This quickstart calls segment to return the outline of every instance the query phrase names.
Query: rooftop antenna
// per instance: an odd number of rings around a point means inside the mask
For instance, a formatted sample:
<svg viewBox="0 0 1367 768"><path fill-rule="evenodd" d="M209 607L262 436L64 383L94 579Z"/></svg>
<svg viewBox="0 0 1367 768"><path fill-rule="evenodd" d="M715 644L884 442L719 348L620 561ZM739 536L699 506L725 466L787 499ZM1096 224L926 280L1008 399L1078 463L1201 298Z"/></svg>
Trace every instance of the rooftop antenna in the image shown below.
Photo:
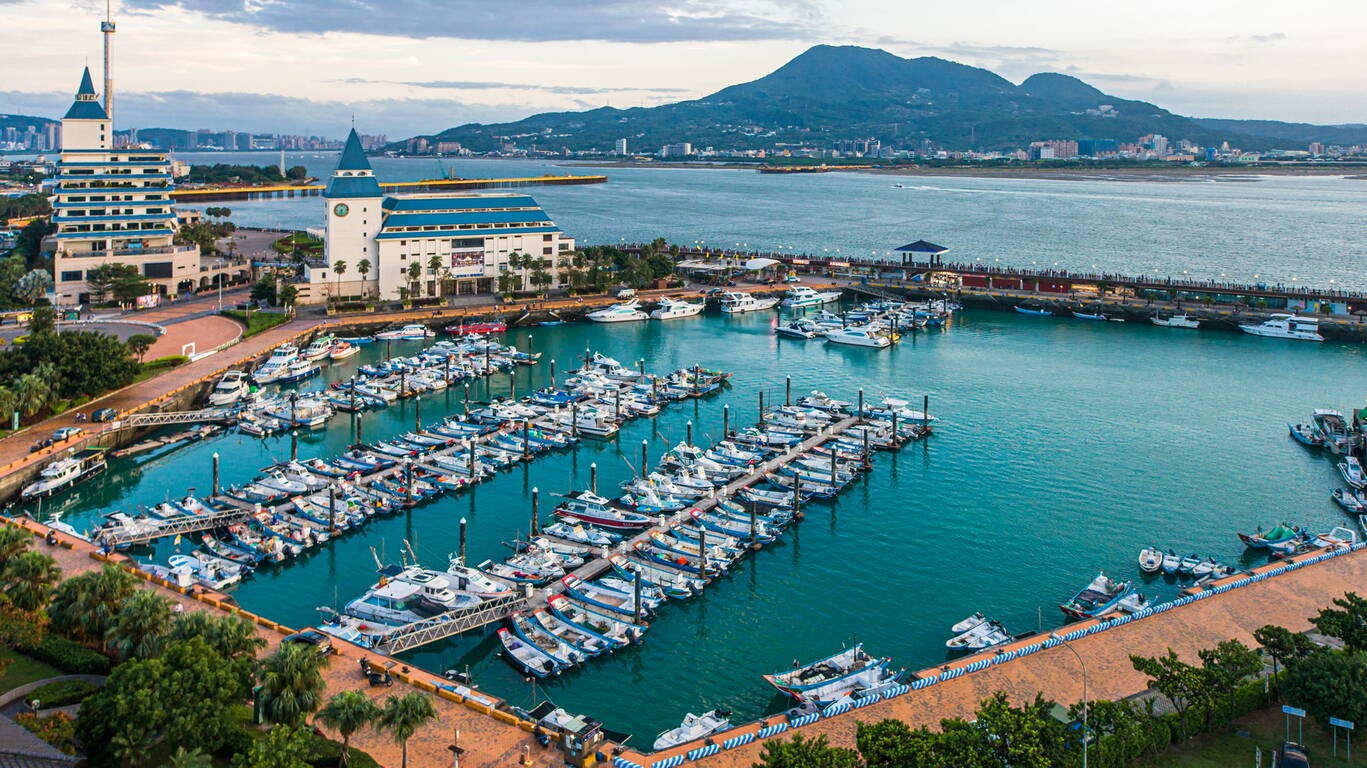
<svg viewBox="0 0 1367 768"><path fill-rule="evenodd" d="M112 136L113 114L112 104L113 88L112 61L112 46L113 36L116 30L112 17L111 0L106 0L106 19L101 22L101 30L103 37L104 75L103 104L106 114L110 122Z"/></svg>

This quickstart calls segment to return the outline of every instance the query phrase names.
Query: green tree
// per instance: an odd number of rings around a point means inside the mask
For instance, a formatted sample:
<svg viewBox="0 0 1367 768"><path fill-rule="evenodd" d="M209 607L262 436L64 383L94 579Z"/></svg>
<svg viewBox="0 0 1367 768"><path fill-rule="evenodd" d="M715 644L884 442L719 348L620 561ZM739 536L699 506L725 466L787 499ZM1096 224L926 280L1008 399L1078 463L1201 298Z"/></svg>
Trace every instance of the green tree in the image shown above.
<svg viewBox="0 0 1367 768"><path fill-rule="evenodd" d="M372 269L372 265L369 259L362 259L357 265L357 271L363 281L362 290L362 296L365 297L368 291L364 281L366 280L368 275Z"/></svg>
<svg viewBox="0 0 1367 768"><path fill-rule="evenodd" d="M187 750L182 746L178 746L168 759L166 768L213 768L213 761L211 756L206 754L199 749Z"/></svg>
<svg viewBox="0 0 1367 768"><path fill-rule="evenodd" d="M438 714L431 700L425 693L413 692L400 697L390 695L386 700L377 723L378 728L389 732L401 748L401 768L407 768L407 743L417 729L429 722L438 719Z"/></svg>
<svg viewBox="0 0 1367 768"><path fill-rule="evenodd" d="M1360 597L1354 592L1347 592L1343 598L1333 599L1333 605L1339 607L1321 609L1318 615L1310 619L1312 625L1323 634L1342 640L1346 649L1350 651L1367 651L1367 599Z"/></svg>
<svg viewBox="0 0 1367 768"><path fill-rule="evenodd" d="M111 334L88 331L66 331L59 333L33 332L25 345L0 352L0 380L32 373L45 378L43 390L52 398L68 398L83 395L90 396L131 383L139 369L138 362L127 345ZM15 386L18 395L19 384L16 380Z"/></svg>
<svg viewBox="0 0 1367 768"><path fill-rule="evenodd" d="M327 658L318 654L313 647L305 644L282 644L263 664L257 697L267 719L274 723L293 726L303 723L308 715L320 707L326 686L321 670L327 665Z"/></svg>
<svg viewBox="0 0 1367 768"><path fill-rule="evenodd" d="M1325 652L1314 654L1292 664L1286 674L1284 688L1288 701L1306 709L1309 714L1323 721L1332 716L1361 724L1367 721L1367 657L1367 652Z"/></svg>
<svg viewBox="0 0 1367 768"><path fill-rule="evenodd" d="M44 297L53 287L52 273L44 269L32 269L15 283L13 290L14 296L29 305L33 304Z"/></svg>
<svg viewBox="0 0 1367 768"><path fill-rule="evenodd" d="M277 287L276 280L270 276L266 276L252 284L250 292L250 298L255 301L265 301L270 304L275 304L277 300Z"/></svg>
<svg viewBox="0 0 1367 768"><path fill-rule="evenodd" d="M6 525L0 528L0 649L39 643L47 623L47 616L44 609L51 599L53 587L60 575L52 558L31 549L33 538L29 532L17 527ZM13 659L0 657L0 677Z"/></svg>
<svg viewBox="0 0 1367 768"><path fill-rule="evenodd" d="M933 750L939 736L924 727L913 731L902 720L886 719L876 723L866 723L860 722L856 724L856 746L866 768L902 768L906 766L928 766L934 763Z"/></svg>
<svg viewBox="0 0 1367 768"><path fill-rule="evenodd" d="M544 259L537 259L534 264L533 270L530 278L532 285L540 289L544 296L547 288L554 282L554 278L548 269L549 262Z"/></svg>
<svg viewBox="0 0 1367 768"><path fill-rule="evenodd" d="M335 286L334 297L340 293L340 278L347 270L347 262L339 259L333 263L333 269L336 280L335 281Z"/></svg>
<svg viewBox="0 0 1367 768"><path fill-rule="evenodd" d="M55 233L56 227L48 217L31 221L23 227L18 238L15 251L23 256L25 265L31 268L39 267L44 260L42 256L42 242L49 235Z"/></svg>
<svg viewBox="0 0 1367 768"><path fill-rule="evenodd" d="M1148 686L1158 691L1168 699L1178 714L1183 737L1189 736L1186 714L1191 704L1205 699L1207 680L1201 669L1181 661L1170 648L1166 656L1144 657L1132 654L1130 658L1134 669L1148 676Z"/></svg>
<svg viewBox="0 0 1367 768"><path fill-rule="evenodd" d="M121 660L151 658L159 653L171 627L171 600L151 590L138 590L121 604L118 611L106 632L106 647Z"/></svg>
<svg viewBox="0 0 1367 768"><path fill-rule="evenodd" d="M167 638L168 642L181 642L196 638L202 639L218 654L229 660L254 659L258 650L266 646L266 640L257 634L255 626L250 620L236 615L212 613L203 609L176 614Z"/></svg>
<svg viewBox="0 0 1367 768"><path fill-rule="evenodd" d="M246 751L233 756L230 764L231 768L308 768L310 764L308 760L312 753L312 746L310 734L307 728L298 726L275 725L261 737L254 740Z"/></svg>
<svg viewBox="0 0 1367 768"><path fill-rule="evenodd" d="M308 178L308 175L306 167L301 165L295 165L288 168L285 175L289 180L302 180Z"/></svg>
<svg viewBox="0 0 1367 768"><path fill-rule="evenodd" d="M31 313L28 328L30 335L50 333L56 331L56 311L50 306L42 306L33 309Z"/></svg>
<svg viewBox="0 0 1367 768"><path fill-rule="evenodd" d="M429 292L431 296L436 296L440 289L440 276L443 265L442 257L438 255L433 255L428 259L427 266L427 270L432 279L433 290Z"/></svg>
<svg viewBox="0 0 1367 768"><path fill-rule="evenodd" d="M1210 729L1212 712L1222 707L1228 719L1233 717L1233 697L1240 684L1263 669L1263 663L1258 654L1238 640L1221 641L1214 649L1203 649L1197 653L1202 661L1202 669L1206 682L1204 687L1209 700L1206 715L1206 729Z"/></svg>
<svg viewBox="0 0 1367 768"><path fill-rule="evenodd" d="M340 735L342 748L339 766L346 766L349 762L349 740L356 731L375 722L383 712L378 705L361 691L350 690L335 694L317 714L316 721L336 731Z"/></svg>
<svg viewBox="0 0 1367 768"><path fill-rule="evenodd" d="M797 734L790 740L765 742L757 767L772 768L856 768L859 764L859 755L852 749L830 747L824 734L812 739L803 738L802 734Z"/></svg>
<svg viewBox="0 0 1367 768"><path fill-rule="evenodd" d="M1306 636L1275 625L1266 625L1254 631L1253 636L1272 659L1273 665L1274 684L1280 696L1279 669L1286 667L1317 652L1320 648Z"/></svg>
<svg viewBox="0 0 1367 768"><path fill-rule="evenodd" d="M114 622L120 606L137 588L138 582L136 577L122 568L112 564L106 564L98 571L82 573L65 580L58 585L49 609L55 628L80 640L104 646L106 634Z"/></svg>
<svg viewBox="0 0 1367 768"><path fill-rule="evenodd" d="M86 272L86 282L97 302L102 302L110 296L119 301L130 301L149 292L150 286L135 266L121 263L111 263L94 267Z"/></svg>
<svg viewBox="0 0 1367 768"><path fill-rule="evenodd" d="M137 358L139 362L143 361L147 352L155 343L157 339L156 335L139 333L130 335L125 342L131 351Z"/></svg>
<svg viewBox="0 0 1367 768"><path fill-rule="evenodd" d="M293 307L299 293L299 289L294 284L285 284L279 291L279 297L280 305L288 309Z"/></svg>
<svg viewBox="0 0 1367 768"><path fill-rule="evenodd" d="M409 283L410 296L416 295L419 291L417 285L421 277L423 268L421 263L415 260L409 264L406 273Z"/></svg>

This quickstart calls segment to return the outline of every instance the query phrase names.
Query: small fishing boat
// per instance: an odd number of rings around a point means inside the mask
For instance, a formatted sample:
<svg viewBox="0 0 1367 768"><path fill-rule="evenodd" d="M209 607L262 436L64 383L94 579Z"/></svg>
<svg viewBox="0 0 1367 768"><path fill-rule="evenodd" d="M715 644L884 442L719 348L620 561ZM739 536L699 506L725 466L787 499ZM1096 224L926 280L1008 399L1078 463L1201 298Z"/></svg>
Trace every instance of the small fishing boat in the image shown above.
<svg viewBox="0 0 1367 768"><path fill-rule="evenodd" d="M1112 319L1109 316L1099 312L1092 313L1076 310L1072 310L1071 313L1074 318L1087 320L1100 321L1107 321Z"/></svg>
<svg viewBox="0 0 1367 768"><path fill-rule="evenodd" d="M1160 569L1162 573L1170 575L1176 574L1180 567L1181 559L1173 550L1169 550L1161 556Z"/></svg>
<svg viewBox="0 0 1367 768"><path fill-rule="evenodd" d="M558 675L562 668L552 656L531 643L525 642L506 628L499 628L497 634L504 651L504 657L516 667L538 678L544 678L550 675Z"/></svg>
<svg viewBox="0 0 1367 768"><path fill-rule="evenodd" d="M824 335L827 329L806 318L800 318L781 326L776 327L774 332L778 335L805 340L810 340Z"/></svg>
<svg viewBox="0 0 1367 768"><path fill-rule="evenodd" d="M1362 489L1367 488L1367 475L1364 474L1364 470L1358 459L1353 456L1345 456L1343 461L1338 463L1337 467L1347 483L1355 489Z"/></svg>
<svg viewBox="0 0 1367 768"><path fill-rule="evenodd" d="M1292 424L1288 423L1288 429L1291 437L1304 446L1312 448L1322 448L1325 443L1325 439L1322 433L1312 425L1304 424Z"/></svg>
<svg viewBox="0 0 1367 768"><path fill-rule="evenodd" d="M975 613L955 624L951 628L951 632L956 635L969 631L987 622L987 617L982 612L975 612Z"/></svg>
<svg viewBox="0 0 1367 768"><path fill-rule="evenodd" d="M946 648L953 651L975 651L1009 642L1013 638L999 622L989 621L978 625L946 641Z"/></svg>
<svg viewBox="0 0 1367 768"><path fill-rule="evenodd" d="M1062 612L1069 617L1080 619L1100 616L1114 609L1117 603L1133 591L1130 582L1114 580L1103 573L1098 574L1091 582L1067 601L1059 606Z"/></svg>
<svg viewBox="0 0 1367 768"><path fill-rule="evenodd" d="M1344 549L1352 547L1359 540L1356 532L1346 527L1336 526L1329 533L1315 535L1310 541L1313 546L1328 549Z"/></svg>
<svg viewBox="0 0 1367 768"><path fill-rule="evenodd" d="M1267 549L1274 545L1280 545L1303 537L1303 533L1296 527L1283 522L1265 533L1260 527L1254 534L1238 533L1239 538L1250 548L1259 549Z"/></svg>
<svg viewBox="0 0 1367 768"><path fill-rule="evenodd" d="M1153 325L1161 327L1187 329L1196 329L1200 327L1200 321L1184 314L1185 315L1176 315L1165 318L1156 315L1150 318Z"/></svg>
<svg viewBox="0 0 1367 768"><path fill-rule="evenodd" d="M668 749L682 744L709 736L730 728L730 712L723 710L714 710L700 715L688 713L678 727L661 732L652 746L657 751Z"/></svg>
<svg viewBox="0 0 1367 768"><path fill-rule="evenodd" d="M1053 316L1053 312L1047 308L1033 307L1025 305L1016 305L1014 308L1015 312L1026 315L1035 316Z"/></svg>
<svg viewBox="0 0 1367 768"><path fill-rule="evenodd" d="M329 359L333 361L338 361L352 357L359 354L360 350L359 346L350 342L339 340L333 344L329 351Z"/></svg>
<svg viewBox="0 0 1367 768"><path fill-rule="evenodd" d="M208 403L213 406L227 406L236 403L248 392L250 380L248 374L240 370L230 370L223 375L208 396Z"/></svg>
<svg viewBox="0 0 1367 768"><path fill-rule="evenodd" d="M1142 550L1139 555L1139 566L1142 571L1148 573L1153 573L1157 572L1161 569L1164 558L1164 553L1156 548L1150 547Z"/></svg>
<svg viewBox="0 0 1367 768"><path fill-rule="evenodd" d="M803 665L794 660L792 669L786 672L764 675L763 679L778 690L801 699L801 692L820 687L845 677L858 673L871 666L886 662L872 657L864 651L861 644L857 644L822 659Z"/></svg>
<svg viewBox="0 0 1367 768"><path fill-rule="evenodd" d="M459 336L466 336L472 334L483 335L507 332L508 325L504 321L484 321L483 322L461 323L444 327L446 333Z"/></svg>
<svg viewBox="0 0 1367 768"><path fill-rule="evenodd" d="M76 484L92 477L104 471L107 465L103 448L87 448L68 457L52 461L40 471L38 480L23 488L20 495L22 500L27 501L49 497Z"/></svg>
<svg viewBox="0 0 1367 768"><path fill-rule="evenodd" d="M1356 515L1367 513L1367 492L1351 489L1334 489L1331 493L1333 500L1348 513Z"/></svg>

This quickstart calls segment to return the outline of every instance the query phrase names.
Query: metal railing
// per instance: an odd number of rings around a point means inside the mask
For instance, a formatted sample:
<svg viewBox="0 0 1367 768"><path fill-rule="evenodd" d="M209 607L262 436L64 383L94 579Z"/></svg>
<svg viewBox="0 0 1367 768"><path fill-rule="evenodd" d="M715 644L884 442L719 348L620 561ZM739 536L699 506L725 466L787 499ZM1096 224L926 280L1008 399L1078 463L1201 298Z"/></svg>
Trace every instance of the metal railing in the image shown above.
<svg viewBox="0 0 1367 768"><path fill-rule="evenodd" d="M248 509L234 509L203 515L187 515L182 518L174 518L157 521L150 520L140 521L134 525L123 525L102 529L95 538L95 543L114 547L150 541L159 538L219 528L245 520L248 516Z"/></svg>
<svg viewBox="0 0 1367 768"><path fill-rule="evenodd" d="M228 409L218 408L211 408L194 411L180 411L132 414L121 419L112 426L113 430L121 429L151 427L179 424L194 423L217 422L225 420L229 414Z"/></svg>
<svg viewBox="0 0 1367 768"><path fill-rule="evenodd" d="M450 611L432 618L410 624L395 630L376 646L376 651L390 655L427 644L501 620L526 607L526 599L519 593L483 602L471 608Z"/></svg>

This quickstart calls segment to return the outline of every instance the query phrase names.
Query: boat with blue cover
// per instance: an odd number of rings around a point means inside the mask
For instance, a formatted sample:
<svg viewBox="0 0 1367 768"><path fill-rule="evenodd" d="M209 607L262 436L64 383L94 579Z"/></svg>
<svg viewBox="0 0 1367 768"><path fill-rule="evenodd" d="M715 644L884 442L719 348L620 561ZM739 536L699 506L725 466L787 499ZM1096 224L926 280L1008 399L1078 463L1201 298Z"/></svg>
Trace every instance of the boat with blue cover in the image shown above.
<svg viewBox="0 0 1367 768"><path fill-rule="evenodd" d="M1071 618L1079 619L1097 617L1115 609L1119 603L1133 591L1131 583L1127 581L1118 581L1107 576L1102 571L1091 582L1066 602L1059 606L1063 613Z"/></svg>

